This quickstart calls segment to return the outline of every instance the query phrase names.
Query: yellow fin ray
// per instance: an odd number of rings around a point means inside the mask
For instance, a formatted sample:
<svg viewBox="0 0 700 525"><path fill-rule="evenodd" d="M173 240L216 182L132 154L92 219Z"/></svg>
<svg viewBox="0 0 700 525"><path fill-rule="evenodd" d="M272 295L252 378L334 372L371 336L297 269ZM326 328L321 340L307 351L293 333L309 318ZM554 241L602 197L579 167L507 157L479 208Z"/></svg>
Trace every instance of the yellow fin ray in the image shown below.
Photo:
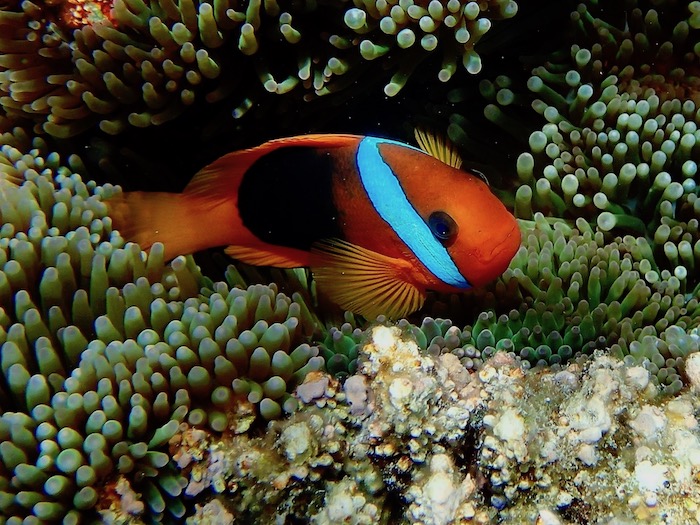
<svg viewBox="0 0 700 525"><path fill-rule="evenodd" d="M414 270L409 262L388 257L344 241L334 239L317 243L313 248L312 271L320 291L325 293L342 308L358 313L369 319L373 319L382 314L394 319L401 318L420 308L424 302L425 294L412 281Z"/></svg>
<svg viewBox="0 0 700 525"><path fill-rule="evenodd" d="M462 165L462 160L454 145L448 140L438 135L431 133L420 128L415 128L414 133L419 148L429 155L456 169L460 169Z"/></svg>

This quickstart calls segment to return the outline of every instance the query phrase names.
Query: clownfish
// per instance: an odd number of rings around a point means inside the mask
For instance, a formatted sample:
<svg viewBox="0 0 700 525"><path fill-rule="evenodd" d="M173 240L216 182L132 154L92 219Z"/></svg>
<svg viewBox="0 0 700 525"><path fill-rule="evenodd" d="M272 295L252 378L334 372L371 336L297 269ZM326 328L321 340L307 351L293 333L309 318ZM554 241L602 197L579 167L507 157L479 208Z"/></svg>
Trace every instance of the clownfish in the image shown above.
<svg viewBox="0 0 700 525"><path fill-rule="evenodd" d="M372 319L381 314L397 319L422 307L427 289L446 292L460 291L492 281L505 270L521 244L518 223L479 176L459 169L461 161L450 144L418 131L416 135L423 150L407 144L371 136L339 135L309 135L272 140L254 148L226 154L198 172L182 193L148 192L124 192L107 201L113 224L125 239L137 242L145 250L156 242L164 243L166 259L212 247L227 246L225 252L233 258L254 265L287 268L310 267L319 289L341 307Z"/></svg>

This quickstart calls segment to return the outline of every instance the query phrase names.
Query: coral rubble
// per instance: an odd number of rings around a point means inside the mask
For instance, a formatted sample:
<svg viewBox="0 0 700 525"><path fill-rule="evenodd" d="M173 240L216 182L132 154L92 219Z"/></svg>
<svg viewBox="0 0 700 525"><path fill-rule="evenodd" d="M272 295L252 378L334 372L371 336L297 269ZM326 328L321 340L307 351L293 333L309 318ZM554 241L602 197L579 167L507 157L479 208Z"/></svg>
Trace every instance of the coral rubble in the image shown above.
<svg viewBox="0 0 700 525"><path fill-rule="evenodd" d="M597 352L585 365L574 363L559 370L522 368L513 354L498 353L474 372L467 372L452 353L432 357L422 353L408 331L382 326L372 329L367 343L361 349L358 371L340 389L334 380L321 374L307 377L307 382L325 385L291 418L271 423L264 437L230 436L195 440L184 446L176 437L170 442L186 455L199 458L188 465L190 484L209 484L229 500L229 508L258 523L310 516L313 523L386 523L414 523L431 524L508 522L519 523L622 523L691 523L700 507L700 488L694 476L700 466L700 427L696 419L698 379L694 374L690 390L673 398L661 398L646 369Z"/></svg>

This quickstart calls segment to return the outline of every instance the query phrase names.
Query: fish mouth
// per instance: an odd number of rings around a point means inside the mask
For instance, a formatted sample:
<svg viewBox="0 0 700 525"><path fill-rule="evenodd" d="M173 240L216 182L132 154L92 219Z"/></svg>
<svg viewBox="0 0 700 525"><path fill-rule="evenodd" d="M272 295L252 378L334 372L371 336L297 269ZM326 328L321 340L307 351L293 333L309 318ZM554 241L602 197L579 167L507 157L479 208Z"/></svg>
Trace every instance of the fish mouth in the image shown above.
<svg viewBox="0 0 700 525"><path fill-rule="evenodd" d="M493 254L494 258L503 253L503 252L507 252L511 254L508 263L512 260L519 248L522 242L522 235L520 232L520 228L517 223L515 223L502 243L498 245L497 251Z"/></svg>
<svg viewBox="0 0 700 525"><path fill-rule="evenodd" d="M491 250L484 259L480 258L480 262L484 264L490 263L496 260L504 260L507 256L506 268L519 248L521 243L521 234L517 223L515 223L504 239Z"/></svg>
<svg viewBox="0 0 700 525"><path fill-rule="evenodd" d="M475 257L477 263L480 268L472 274L471 283L475 286L482 286L498 278L507 268L521 245L521 237L519 228L517 222L503 239L503 240L493 247L490 252L482 253L480 257Z"/></svg>

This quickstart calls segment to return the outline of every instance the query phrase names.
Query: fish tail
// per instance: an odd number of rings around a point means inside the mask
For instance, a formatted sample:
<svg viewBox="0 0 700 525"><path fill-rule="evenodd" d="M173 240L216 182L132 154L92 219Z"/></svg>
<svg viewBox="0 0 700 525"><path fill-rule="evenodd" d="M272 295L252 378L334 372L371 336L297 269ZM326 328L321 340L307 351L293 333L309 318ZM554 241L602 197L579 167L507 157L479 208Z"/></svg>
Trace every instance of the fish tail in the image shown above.
<svg viewBox="0 0 700 525"><path fill-rule="evenodd" d="M108 208L108 215L112 218L113 228L119 231L124 240L138 243L142 249L149 250L154 243L159 242L164 243L166 260L182 254L189 254L203 248L212 234L211 229L207 232L207 223L200 214L201 208L196 201L181 193L155 192L145 192L137 191L118 194L106 201Z"/></svg>

